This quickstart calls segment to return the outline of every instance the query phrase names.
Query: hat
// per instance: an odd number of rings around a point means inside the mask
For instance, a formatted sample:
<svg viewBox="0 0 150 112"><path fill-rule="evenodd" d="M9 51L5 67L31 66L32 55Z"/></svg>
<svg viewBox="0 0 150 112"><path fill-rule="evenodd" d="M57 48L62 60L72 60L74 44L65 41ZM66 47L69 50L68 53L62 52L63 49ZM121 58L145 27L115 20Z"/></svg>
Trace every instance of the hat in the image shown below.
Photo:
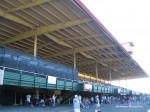
<svg viewBox="0 0 150 112"><path fill-rule="evenodd" d="M79 97L77 96L79 95L75 95L75 98Z"/></svg>
<svg viewBox="0 0 150 112"><path fill-rule="evenodd" d="M97 94L96 97L99 97Z"/></svg>

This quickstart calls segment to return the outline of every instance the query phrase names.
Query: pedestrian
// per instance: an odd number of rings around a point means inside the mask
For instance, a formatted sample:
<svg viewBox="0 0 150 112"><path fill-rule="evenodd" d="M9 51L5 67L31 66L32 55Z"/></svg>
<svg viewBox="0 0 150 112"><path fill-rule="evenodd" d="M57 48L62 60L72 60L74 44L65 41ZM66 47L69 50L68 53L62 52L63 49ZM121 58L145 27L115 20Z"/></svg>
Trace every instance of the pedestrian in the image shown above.
<svg viewBox="0 0 150 112"><path fill-rule="evenodd" d="M75 95L75 99L74 97L73 102L74 112L80 112L80 102L78 98L78 95Z"/></svg>
<svg viewBox="0 0 150 112"><path fill-rule="evenodd" d="M129 97L128 100L128 107L131 107L131 97Z"/></svg>
<svg viewBox="0 0 150 112"><path fill-rule="evenodd" d="M26 96L26 105L31 105L33 108L33 105L31 101L31 96L32 95L28 94Z"/></svg>
<svg viewBox="0 0 150 112"><path fill-rule="evenodd" d="M79 101L80 105L82 103L82 99L81 95L78 96Z"/></svg>
<svg viewBox="0 0 150 112"><path fill-rule="evenodd" d="M53 108L55 108L56 102L56 98L55 93L52 97L52 100Z"/></svg>
<svg viewBox="0 0 150 112"><path fill-rule="evenodd" d="M95 104L94 103L94 99L93 96L91 96L90 101L91 101L91 105Z"/></svg>
<svg viewBox="0 0 150 112"><path fill-rule="evenodd" d="M100 102L99 97L100 96L96 95L95 100L95 112L101 112L100 107Z"/></svg>

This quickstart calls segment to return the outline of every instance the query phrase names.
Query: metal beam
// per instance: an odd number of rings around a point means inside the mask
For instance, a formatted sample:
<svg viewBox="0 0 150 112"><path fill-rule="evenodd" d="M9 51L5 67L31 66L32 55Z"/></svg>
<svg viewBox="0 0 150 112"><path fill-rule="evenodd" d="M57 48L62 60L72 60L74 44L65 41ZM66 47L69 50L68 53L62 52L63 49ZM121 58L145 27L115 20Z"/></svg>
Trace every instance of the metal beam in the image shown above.
<svg viewBox="0 0 150 112"><path fill-rule="evenodd" d="M71 48L72 48L74 47L65 42L49 34L44 34L44 35L52 40L57 43L64 46Z"/></svg>
<svg viewBox="0 0 150 112"><path fill-rule="evenodd" d="M89 51L93 50L106 48L118 46L116 45L112 44L114 45L104 45L92 46L84 47L80 47L68 50L64 50L60 52L46 56L44 57L46 58L50 58L60 56L71 54L73 54L75 52L76 53Z"/></svg>
<svg viewBox="0 0 150 112"><path fill-rule="evenodd" d="M85 62L77 64L80 66L89 65L97 63L102 63L109 62L113 62L123 60L129 59L127 58L118 58L116 59L112 58L106 59L107 58L103 59L98 59L92 60Z"/></svg>
<svg viewBox="0 0 150 112"><path fill-rule="evenodd" d="M37 50L41 49L53 43L46 43L37 47ZM26 50L24 51L26 52L32 52L33 50L34 49L30 48Z"/></svg>
<svg viewBox="0 0 150 112"><path fill-rule="evenodd" d="M50 1L52 0L34 0L33 2L29 2L23 5L17 6L19 7L9 9L7 12L13 12L18 10L22 10L23 9L32 7L38 5L42 4L46 2Z"/></svg>
<svg viewBox="0 0 150 112"><path fill-rule="evenodd" d="M45 26L37 27L37 36L40 35L54 31L62 29L76 25L77 25L91 21L91 20L86 18L84 19L79 19L75 20L62 23L55 24L53 25L49 25ZM30 37L33 37L35 33L35 30L29 30L31 31L27 31L23 33L11 38L11 39L6 40L8 41L2 42L0 44L1 47L2 45L17 41L24 39L26 39Z"/></svg>
<svg viewBox="0 0 150 112"><path fill-rule="evenodd" d="M113 72L117 74L120 73L120 74L124 73L125 75L130 73L134 73L138 74L139 73L144 73L140 71L142 70L136 69L137 70L133 69L133 70L128 69L124 69L122 70L117 72Z"/></svg>
<svg viewBox="0 0 150 112"><path fill-rule="evenodd" d="M80 52L81 54L87 58L92 59L96 59L90 55L89 55L84 52Z"/></svg>
<svg viewBox="0 0 150 112"><path fill-rule="evenodd" d="M65 42L59 39L58 39L55 37L49 34L43 34L55 42L61 45L71 48L72 48L74 47ZM90 59L95 59L93 57L83 52L80 52L82 55Z"/></svg>
<svg viewBox="0 0 150 112"><path fill-rule="evenodd" d="M129 67L126 65L121 65L123 66L119 65L118 66L112 67L110 66L106 67L99 67L99 71L104 72L105 72L109 70L108 67L111 67L111 69L112 73L114 68L115 69L118 71L114 71L114 73L118 73L124 70L125 71L134 70L132 71L139 70L137 67L131 66L133 67ZM85 67L87 68L83 70L88 70L93 68L93 66L89 67L91 68L87 67L89 68ZM123 60L125 61L129 61L131 59L125 59L127 60ZM105 63L107 63L107 60L105 60ZM104 60L100 61L100 64L102 61ZM82 65L81 69L83 67ZM121 63L123 63L122 61ZM109 59L108 58L108 60L109 60ZM98 61L98 60L97 59L97 61ZM117 61L118 61L118 60L117 59ZM113 61L112 60L112 62L113 62ZM104 62L103 61L103 63L104 63ZM86 64L85 63L85 65L86 65ZM141 70L141 72L142 72L142 71Z"/></svg>
<svg viewBox="0 0 150 112"><path fill-rule="evenodd" d="M127 68L130 69L128 68L134 69L132 68L137 68L137 66L132 66L130 67L128 66L132 60L133 59L125 59L127 60L123 60L123 62L119 61L121 62L119 62L115 65L111 65L108 67L111 67L112 72L114 70L115 72L115 68L117 71ZM101 67L100 70L108 70L108 68L106 67ZM121 65L120 63L125 63L127 65ZM106 62L106 64L107 64L107 63Z"/></svg>
<svg viewBox="0 0 150 112"><path fill-rule="evenodd" d="M11 14L7 13L1 9L0 10L0 16L4 18L8 19L15 22L28 27L32 28L34 27L30 24L18 18Z"/></svg>
<svg viewBox="0 0 150 112"><path fill-rule="evenodd" d="M71 38L65 38L61 40L65 41L78 40L78 39L82 40L81 39L94 38L99 37L104 35L101 34L96 34L92 35L85 35Z"/></svg>
<svg viewBox="0 0 150 112"><path fill-rule="evenodd" d="M73 48L73 46L72 46L61 40L60 40L53 36L49 34L44 34L45 36L51 39L55 42L61 45L71 48ZM83 52L80 52L82 55L90 59L95 59L93 57ZM39 46L38 46L37 50L39 49L43 49L42 48L47 46L53 43L47 43ZM25 52L31 52L34 50L30 48L30 49L25 50Z"/></svg>
<svg viewBox="0 0 150 112"><path fill-rule="evenodd" d="M119 75L122 77L128 76L132 76L133 74L133 76L141 74L144 74L140 72L142 71L138 70L134 71L136 70L132 71L134 70L126 71L128 70L124 70L120 71L116 73L117 72L113 73L114 75L112 76ZM123 72L125 75L122 75Z"/></svg>

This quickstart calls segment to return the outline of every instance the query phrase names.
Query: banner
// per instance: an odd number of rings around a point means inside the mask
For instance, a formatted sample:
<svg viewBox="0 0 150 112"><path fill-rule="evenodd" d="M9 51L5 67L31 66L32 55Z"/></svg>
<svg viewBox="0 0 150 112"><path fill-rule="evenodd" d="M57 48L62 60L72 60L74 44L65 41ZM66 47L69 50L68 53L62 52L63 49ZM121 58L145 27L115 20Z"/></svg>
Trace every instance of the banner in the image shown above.
<svg viewBox="0 0 150 112"><path fill-rule="evenodd" d="M56 80L57 78L52 76L48 76L48 84L56 84Z"/></svg>
<svg viewBox="0 0 150 112"><path fill-rule="evenodd" d="M4 75L4 70L0 69L0 85L3 85Z"/></svg>

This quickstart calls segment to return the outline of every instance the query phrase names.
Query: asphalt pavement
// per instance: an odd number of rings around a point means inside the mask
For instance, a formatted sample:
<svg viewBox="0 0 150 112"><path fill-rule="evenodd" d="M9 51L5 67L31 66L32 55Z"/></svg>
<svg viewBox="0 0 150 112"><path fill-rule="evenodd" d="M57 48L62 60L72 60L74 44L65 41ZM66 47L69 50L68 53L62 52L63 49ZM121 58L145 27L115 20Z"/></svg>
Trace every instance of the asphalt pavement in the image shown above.
<svg viewBox="0 0 150 112"><path fill-rule="evenodd" d="M32 106L0 106L0 112L73 112L73 106L71 105L57 105L56 108L52 108L51 106L36 106L30 107ZM101 112L148 112L148 109L150 109L150 106L148 104L149 102L144 103L142 102L133 102L131 106L132 107L128 107L127 103L123 104L118 103L112 104L101 104ZM95 112L94 110L94 106L89 107L91 108L81 108L81 112Z"/></svg>

